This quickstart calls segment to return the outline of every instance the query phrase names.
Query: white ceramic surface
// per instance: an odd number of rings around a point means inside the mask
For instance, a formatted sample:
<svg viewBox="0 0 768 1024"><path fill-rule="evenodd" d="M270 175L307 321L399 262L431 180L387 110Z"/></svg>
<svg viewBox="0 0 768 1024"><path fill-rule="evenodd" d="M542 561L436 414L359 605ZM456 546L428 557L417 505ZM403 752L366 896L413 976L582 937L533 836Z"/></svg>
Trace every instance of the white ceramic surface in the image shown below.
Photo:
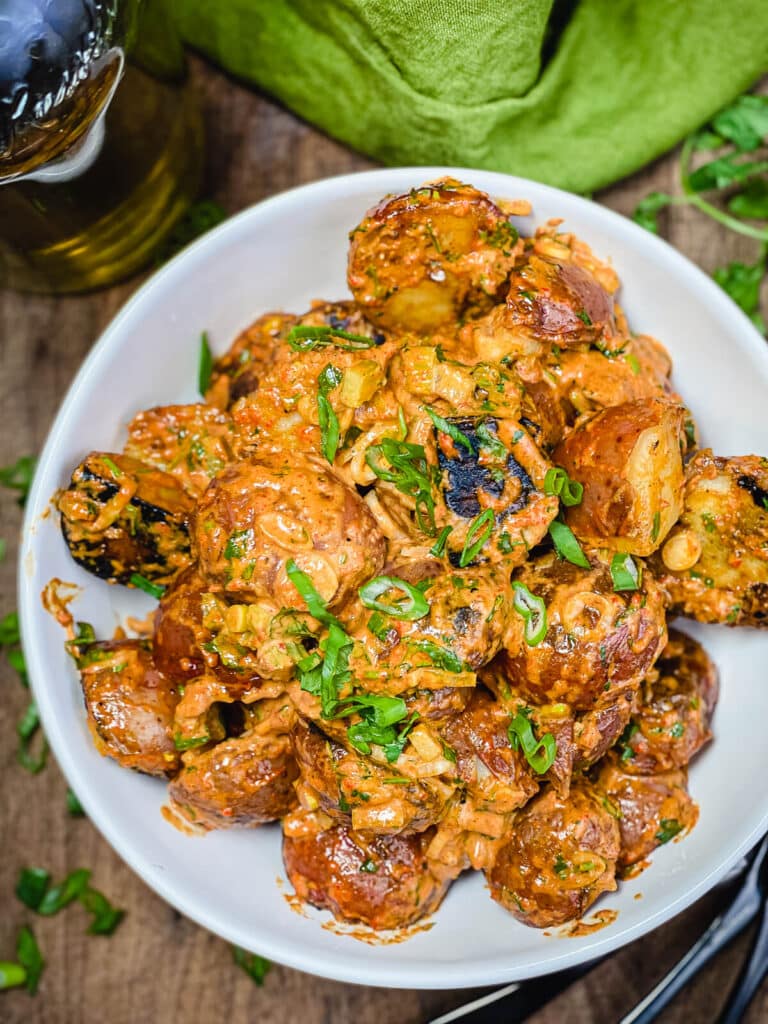
<svg viewBox="0 0 768 1024"><path fill-rule="evenodd" d="M142 287L110 325L83 366L60 411L42 455L28 507L20 565L20 604L24 641L33 689L53 751L89 816L121 856L161 896L198 923L237 944L304 971L357 983L420 988L486 985L546 973L604 954L661 924L711 887L768 827L768 790L762 786L766 763L763 728L768 716L768 632L688 626L705 643L721 670L722 695L714 723L716 739L692 767L691 787L702 813L693 834L656 852L651 868L597 905L619 910L614 924L581 938L550 937L519 924L489 899L480 875L462 877L450 891L431 928L400 944L371 946L320 927L328 916L309 910L304 917L290 908L276 879L282 875L279 827L187 838L161 818L164 784L122 769L97 754L89 737L76 674L64 652L61 628L42 609L38 594L54 575L83 586L73 611L107 637L126 613L147 613L151 598L97 581L73 565L59 533L56 516L47 513L50 497L88 450L120 448L126 423L136 411L152 405L195 400L200 332L208 329L214 350L222 353L238 330L268 309L304 310L311 299L344 297L347 232L377 199L449 172L498 196L530 198L535 213L519 225L524 232L548 217L561 217L601 255L611 258L623 282L621 301L635 330L655 334L668 346L675 360L675 380L701 426L703 442L722 454L768 453L768 348L741 311L700 271L662 241L601 206L545 186L497 174L439 167L375 171L327 180L278 195L234 217L186 250Z"/></svg>

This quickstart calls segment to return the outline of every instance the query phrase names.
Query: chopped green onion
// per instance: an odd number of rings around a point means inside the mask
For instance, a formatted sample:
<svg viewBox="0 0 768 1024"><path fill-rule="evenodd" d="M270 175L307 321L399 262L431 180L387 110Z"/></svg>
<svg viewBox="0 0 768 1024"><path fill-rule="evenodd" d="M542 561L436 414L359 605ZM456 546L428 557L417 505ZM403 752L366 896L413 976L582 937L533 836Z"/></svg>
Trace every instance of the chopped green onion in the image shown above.
<svg viewBox="0 0 768 1024"><path fill-rule="evenodd" d="M576 314L582 321L585 325L590 326L594 323L593 322L586 310L583 309Z"/></svg>
<svg viewBox="0 0 768 1024"><path fill-rule="evenodd" d="M554 736L550 733L544 733L538 740L534 735L531 723L523 713L519 712L512 720L508 728L509 742L514 749L522 749L528 763L537 774L543 774L550 769L554 762L557 752L557 744Z"/></svg>
<svg viewBox="0 0 768 1024"><path fill-rule="evenodd" d="M489 452L492 457L498 459L506 459L508 453L505 445L501 442L496 434L491 430L489 424L494 421L484 421L479 423L476 429L476 433L482 448Z"/></svg>
<svg viewBox="0 0 768 1024"><path fill-rule="evenodd" d="M334 624L341 628L337 618L327 611L326 602L314 586L310 577L299 568L294 559L290 558L286 564L286 573L306 605L309 612L314 618L327 625Z"/></svg>
<svg viewBox="0 0 768 1024"><path fill-rule="evenodd" d="M36 993L45 963L35 936L29 927L23 925L18 934L16 952L18 963L26 970L26 989L32 996Z"/></svg>
<svg viewBox="0 0 768 1024"><path fill-rule="evenodd" d="M642 567L635 562L630 554L617 552L613 556L610 568L615 592L626 591L635 591L639 589L642 579Z"/></svg>
<svg viewBox="0 0 768 1024"><path fill-rule="evenodd" d="M91 873L88 869L79 869L69 874L61 883L48 889L36 909L41 916L51 916L59 912L79 897L81 892L85 889L89 881Z"/></svg>
<svg viewBox="0 0 768 1024"><path fill-rule="evenodd" d="M105 464L116 479L120 479L123 475L122 471L110 457L103 455L100 460Z"/></svg>
<svg viewBox="0 0 768 1024"><path fill-rule="evenodd" d="M464 568L479 554L491 535L495 524L495 515L492 509L487 509L480 513L469 527L459 561L459 567Z"/></svg>
<svg viewBox="0 0 768 1024"><path fill-rule="evenodd" d="M660 822L660 828L654 837L662 844L666 844L683 830L683 826L677 819L662 819Z"/></svg>
<svg viewBox="0 0 768 1024"><path fill-rule="evenodd" d="M165 586L159 585L154 583L139 573L132 573L130 577L130 583L135 587L143 591L153 597L159 600L163 595L165 591Z"/></svg>
<svg viewBox="0 0 768 1024"><path fill-rule="evenodd" d="M513 583L514 594L513 607L521 615L525 621L524 640L530 646L537 646L545 637L547 630L547 612L544 600L536 595L532 594L530 590L519 582Z"/></svg>
<svg viewBox="0 0 768 1024"><path fill-rule="evenodd" d="M233 946L232 949L235 963L245 971L258 986L262 986L266 976L272 965L270 961L260 955L253 953L249 953L237 946Z"/></svg>
<svg viewBox="0 0 768 1024"><path fill-rule="evenodd" d="M355 351L367 349L375 346L376 342L374 338L347 332L327 325L298 325L291 328L286 337L286 341L293 351L304 352L332 345L346 351Z"/></svg>
<svg viewBox="0 0 768 1024"><path fill-rule="evenodd" d="M449 525L443 527L438 535L437 539L431 548L429 553L437 557L442 557L444 554L447 540L449 535L453 530L453 526Z"/></svg>
<svg viewBox="0 0 768 1024"><path fill-rule="evenodd" d="M365 873L376 873L378 870L378 865L370 858L366 858L359 867L359 871Z"/></svg>
<svg viewBox="0 0 768 1024"><path fill-rule="evenodd" d="M432 537L436 530L434 513L435 507L430 476L430 470L424 446L384 437L379 444L370 446L366 452L366 463L376 476L385 481L390 482L402 493L414 498L416 521L420 531ZM389 469L381 462L384 458L389 464Z"/></svg>
<svg viewBox="0 0 768 1024"><path fill-rule="evenodd" d="M545 473L544 488L546 494L559 497L564 506L572 507L581 503L584 489L582 484L570 478L565 470L560 467L552 467Z"/></svg>
<svg viewBox="0 0 768 1024"><path fill-rule="evenodd" d="M394 618L404 620L416 620L422 618L429 613L430 606L423 593L416 587L400 578L387 576L377 576L359 589L359 596L364 606L384 613ZM389 603L377 599L390 590L400 590L407 596L407 600L400 599Z"/></svg>
<svg viewBox="0 0 768 1024"><path fill-rule="evenodd" d="M441 416L434 410L430 407L425 405L422 408L426 411L433 423L436 429L450 437L454 442L463 446L471 455L474 454L474 448L469 438L457 427Z"/></svg>
<svg viewBox="0 0 768 1024"><path fill-rule="evenodd" d="M24 868L21 872L15 890L16 897L26 906L33 910L37 910L49 886L51 876L46 870L39 868Z"/></svg>
<svg viewBox="0 0 768 1024"><path fill-rule="evenodd" d="M338 449L340 436L340 425L335 412L326 395L318 394L317 401L319 424L321 432L321 449L327 461L333 463Z"/></svg>
<svg viewBox="0 0 768 1024"><path fill-rule="evenodd" d="M211 737L207 734L189 737L184 737L179 733L174 734L174 745L177 750L184 751L198 747L210 742Z"/></svg>
<svg viewBox="0 0 768 1024"><path fill-rule="evenodd" d="M85 813L83 808L77 796L72 789L68 788L66 796L66 805L69 815L73 817L82 817Z"/></svg>
<svg viewBox="0 0 768 1024"><path fill-rule="evenodd" d="M571 529L563 522L555 519L549 526L548 530L558 554L563 558L580 567L590 569L590 564Z"/></svg>
<svg viewBox="0 0 768 1024"><path fill-rule="evenodd" d="M654 543L658 538L660 530L660 512L656 511L653 516L651 538Z"/></svg>
<svg viewBox="0 0 768 1024"><path fill-rule="evenodd" d="M387 626L384 616L378 612L374 612L367 622L367 629L382 642L386 642L391 628Z"/></svg>
<svg viewBox="0 0 768 1024"><path fill-rule="evenodd" d="M4 990L25 985L27 978L27 973L24 967L17 963L5 961L0 961L0 990Z"/></svg>
<svg viewBox="0 0 768 1024"><path fill-rule="evenodd" d="M412 640L412 645L423 652L438 669L454 673L460 673L466 670L466 666L454 652L430 640Z"/></svg>
<svg viewBox="0 0 768 1024"><path fill-rule="evenodd" d="M201 396L205 396L209 388L213 369L213 357L211 351L207 332L203 332L201 335L198 371L198 389Z"/></svg>
<svg viewBox="0 0 768 1024"><path fill-rule="evenodd" d="M111 935L124 917L124 910L113 907L107 898L99 891L88 886L79 893L79 900L88 913L92 915L93 919L87 930L88 934L99 935Z"/></svg>
<svg viewBox="0 0 768 1024"><path fill-rule="evenodd" d="M0 485L7 488L18 492L18 504L24 507L30 490L37 461L36 456L22 456L13 464L0 468Z"/></svg>
<svg viewBox="0 0 768 1024"><path fill-rule="evenodd" d="M626 362L629 366L634 376L637 375L641 372L640 364L636 356L632 353L626 353L624 357Z"/></svg>

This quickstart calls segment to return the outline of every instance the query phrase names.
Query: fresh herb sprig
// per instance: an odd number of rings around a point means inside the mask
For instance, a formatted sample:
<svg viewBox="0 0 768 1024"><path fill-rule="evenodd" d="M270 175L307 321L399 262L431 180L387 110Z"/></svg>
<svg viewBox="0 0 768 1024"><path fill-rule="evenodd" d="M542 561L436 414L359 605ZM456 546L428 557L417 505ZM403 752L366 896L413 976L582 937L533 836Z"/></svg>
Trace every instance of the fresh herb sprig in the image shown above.
<svg viewBox="0 0 768 1024"><path fill-rule="evenodd" d="M680 194L655 191L643 198L633 213L636 223L658 234L658 215L665 207L686 205L691 206L730 230L761 243L755 263L735 261L715 270L713 278L752 320L761 332L766 333L766 324L760 312L760 286L768 268L768 159L758 152L768 144L768 96L746 94L739 97L702 128L687 137L682 146L679 163ZM702 162L701 153L707 154Z"/></svg>

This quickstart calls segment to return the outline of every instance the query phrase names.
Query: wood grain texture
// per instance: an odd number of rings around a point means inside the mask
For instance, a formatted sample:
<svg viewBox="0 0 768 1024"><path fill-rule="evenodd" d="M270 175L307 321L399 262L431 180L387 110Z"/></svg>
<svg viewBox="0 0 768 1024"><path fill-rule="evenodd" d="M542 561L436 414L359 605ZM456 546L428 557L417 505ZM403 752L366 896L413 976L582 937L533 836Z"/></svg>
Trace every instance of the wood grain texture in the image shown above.
<svg viewBox="0 0 768 1024"><path fill-rule="evenodd" d="M420 1024L470 998L471 992L390 991L341 985L275 966L261 989L233 964L230 948L165 905L120 861L88 821L68 818L65 806L66 783L53 762L40 776L29 776L15 763L15 727L28 697L3 662L0 710L0 768L4 781L0 811L0 959L12 956L18 929L24 921L33 924L48 965L36 998L19 991L0 993L0 1020L12 1024L147 1024L230 1022L329 1024L352 1021L356 1024ZM0 292L0 466L40 449L56 409L89 346L141 281L136 279L101 293L65 299L35 298ZM194 73L205 107L208 135L207 194L232 213L273 193L320 177L368 168L372 163L320 134L272 102L243 88L195 59ZM531 1019L534 1024L607 1024L619 1020L689 946L710 917L719 897L711 895L651 935L619 952ZM82 865L92 869L94 883L128 913L112 938L87 937L85 911L75 905L55 918L35 919L11 895L20 866L43 865L57 878ZM754 260L755 245L727 234L686 208L665 212L664 234L681 250L708 270L733 258ZM714 1023L723 997L739 969L748 937L743 935L662 1018L667 1024ZM672 155L597 197L605 204L626 214L651 189L675 190L675 161ZM11 495L0 492L0 536L8 540L8 553L0 569L0 616L15 606L14 564L20 513ZM768 987L764 985L747 1018L748 1024L768 1020ZM255 880L242 878L232 884L251 885Z"/></svg>

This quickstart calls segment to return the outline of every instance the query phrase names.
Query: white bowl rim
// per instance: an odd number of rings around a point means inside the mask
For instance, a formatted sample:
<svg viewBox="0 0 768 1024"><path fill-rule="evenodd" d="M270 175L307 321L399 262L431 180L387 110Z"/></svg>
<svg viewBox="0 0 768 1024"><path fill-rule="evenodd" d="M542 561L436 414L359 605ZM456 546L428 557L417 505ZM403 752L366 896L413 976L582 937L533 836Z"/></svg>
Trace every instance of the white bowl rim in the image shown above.
<svg viewBox="0 0 768 1024"><path fill-rule="evenodd" d="M109 355L112 337L156 288L161 288L174 277L182 278L186 266L201 257L207 248L268 207L291 204L298 195L312 196L313 200L342 192L346 183L369 183L384 193L406 186L392 179L454 177L468 182L480 176L499 185L482 187L498 195L525 195L530 187L553 198L564 195L640 243L652 259L654 251L670 261L728 317L738 323L743 342L752 348L752 357L768 366L768 345L749 319L709 276L665 240L650 233L622 215L587 198L517 176L463 167L418 166L385 168L333 176L284 190L244 209L188 246L141 285L105 328L84 361L63 398L46 439L26 506L18 564L19 616L30 683L47 739L65 778L76 793L92 823L128 866L170 905L201 926L237 946L249 948L253 941L196 901L134 850L128 837L109 816L100 816L90 798L87 774L59 726L48 693L41 653L31 639L35 634L35 621L41 613L40 599L27 584L26 556L33 548L34 523L49 509L51 495L42 491L54 457L56 436L63 430L81 392ZM402 964L389 965L373 957L364 969L333 954L313 950L311 961L289 943L274 942L255 950L291 968L342 982L398 988L440 989L477 987L536 977L595 960L613 952L670 920L717 884L768 830L768 808L738 843L694 885L682 891L667 907L624 929L606 934L596 931L587 943L569 951L563 942L562 953L542 959L518 962L491 975L478 970L457 972L455 964L446 964L427 977L424 966L404 971Z"/></svg>

